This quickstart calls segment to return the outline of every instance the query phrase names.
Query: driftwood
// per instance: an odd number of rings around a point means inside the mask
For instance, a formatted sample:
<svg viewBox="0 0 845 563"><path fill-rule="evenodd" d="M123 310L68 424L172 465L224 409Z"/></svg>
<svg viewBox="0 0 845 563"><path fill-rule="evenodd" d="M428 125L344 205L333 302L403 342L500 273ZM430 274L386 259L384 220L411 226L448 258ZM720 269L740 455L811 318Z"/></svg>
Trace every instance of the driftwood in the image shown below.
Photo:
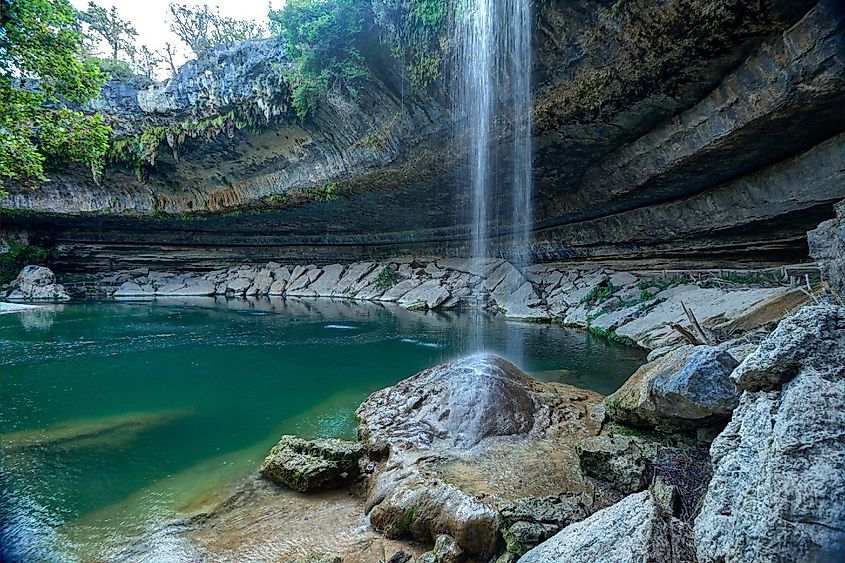
<svg viewBox="0 0 845 563"><path fill-rule="evenodd" d="M691 309L681 302L682 307L693 328L691 330L675 323L668 323L668 326L683 336L690 344L697 345L712 345L712 339L710 336L700 324Z"/></svg>

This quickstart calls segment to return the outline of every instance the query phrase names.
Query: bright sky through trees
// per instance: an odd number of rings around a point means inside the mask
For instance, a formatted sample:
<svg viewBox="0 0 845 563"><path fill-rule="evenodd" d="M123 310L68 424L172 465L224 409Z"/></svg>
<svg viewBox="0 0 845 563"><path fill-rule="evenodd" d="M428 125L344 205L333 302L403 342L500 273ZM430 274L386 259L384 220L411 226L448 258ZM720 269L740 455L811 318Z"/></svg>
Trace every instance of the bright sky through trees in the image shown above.
<svg viewBox="0 0 845 563"><path fill-rule="evenodd" d="M175 58L178 64L185 62L191 55L189 49L170 31L169 24L170 19L169 4L174 3L193 5L198 4L207 4L212 8L218 7L221 15L239 19L256 21L266 28L268 23L267 14L270 7L277 9L284 5L284 0L220 0L216 1L190 0L94 0L97 4L107 9L115 5L121 18L130 22L138 32L137 41L138 50L143 45L154 51L162 50L166 43L177 46L178 54ZM88 0L71 0L71 5L80 10L87 10ZM101 46L99 54L106 55L108 50L105 44ZM163 64L159 75L164 76L168 74Z"/></svg>

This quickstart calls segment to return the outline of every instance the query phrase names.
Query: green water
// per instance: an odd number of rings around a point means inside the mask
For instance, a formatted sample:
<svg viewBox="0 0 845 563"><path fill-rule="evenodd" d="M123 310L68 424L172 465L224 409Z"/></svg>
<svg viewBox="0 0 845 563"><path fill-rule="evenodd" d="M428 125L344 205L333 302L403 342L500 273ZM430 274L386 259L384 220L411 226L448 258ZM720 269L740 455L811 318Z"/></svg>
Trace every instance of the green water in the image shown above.
<svg viewBox="0 0 845 563"><path fill-rule="evenodd" d="M254 470L263 455L283 431L309 436L354 436L354 409L370 393L435 364L466 353L473 320L469 316L411 312L368 303L280 300L214 302L212 298L171 302L87 303L58 306L53 310L0 316L0 437L2 441L1 556L11 560L55 560L106 556L129 528L166 520L196 497L226 481ZM644 360L642 353L581 332L556 326L487 319L481 327L487 348L513 359L525 370L543 379L561 381L607 393L616 389Z"/></svg>

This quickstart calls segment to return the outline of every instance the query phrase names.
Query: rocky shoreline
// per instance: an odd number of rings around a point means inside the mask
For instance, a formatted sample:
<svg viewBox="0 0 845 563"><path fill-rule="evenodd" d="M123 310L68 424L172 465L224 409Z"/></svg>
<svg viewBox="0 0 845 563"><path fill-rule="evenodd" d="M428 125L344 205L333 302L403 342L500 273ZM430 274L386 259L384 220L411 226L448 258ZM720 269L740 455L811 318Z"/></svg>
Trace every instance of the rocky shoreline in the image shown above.
<svg viewBox="0 0 845 563"><path fill-rule="evenodd" d="M226 560L234 553L285 561L514 562L650 560L673 562L839 560L845 552L845 419L845 309L842 291L842 215L809 235L824 279L819 284L757 274L676 276L538 266L522 271L499 259L478 264L452 259L420 258L326 266L243 266L199 275L137 271L102 275L84 287L123 300L195 295L200 289L208 299L269 299L272 292L291 299L326 297L394 302L409 309L479 306L507 316L536 321L557 320L652 350L647 361L621 388L607 397L564 384L537 381L504 359L484 353L436 366L371 395L358 409L358 442L283 437L261 465L262 480L253 475L212 506L153 533L151 544L166 536L184 545L182 553L206 560ZM291 530L303 534L294 541L269 542L268 537ZM24 274L54 284L55 279L29 267ZM234 532L245 527L253 531L246 537Z"/></svg>
<svg viewBox="0 0 845 563"><path fill-rule="evenodd" d="M744 271L616 271L611 269L559 264L541 264L520 269L503 260L492 259L480 262L453 258L405 257L381 262L372 261L343 264L287 266L272 262L259 265L240 265L208 272L161 272L145 268L92 275L58 285L62 297L129 300L196 297L211 297L218 299L332 298L390 303L412 310L479 309L511 319L536 322L558 322L566 326L584 329L612 340L654 351L655 358L689 339L675 328L689 323L689 310L713 342L730 340L780 319L784 312L808 301L808 286L818 282L818 269L811 265ZM11 284L8 300L40 300L36 294L21 292L28 282L21 277Z"/></svg>

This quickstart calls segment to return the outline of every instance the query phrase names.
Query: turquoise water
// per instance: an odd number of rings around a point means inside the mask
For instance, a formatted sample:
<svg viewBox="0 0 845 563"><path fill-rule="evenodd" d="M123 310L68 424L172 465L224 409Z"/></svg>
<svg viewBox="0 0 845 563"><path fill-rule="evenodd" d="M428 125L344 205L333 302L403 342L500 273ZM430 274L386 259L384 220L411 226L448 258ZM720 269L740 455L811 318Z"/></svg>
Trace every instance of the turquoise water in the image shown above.
<svg viewBox="0 0 845 563"><path fill-rule="evenodd" d="M85 303L57 306L54 310L0 316L0 439L2 443L2 544L7 560L85 559L109 555L107 546L133 527L164 520L222 482L252 471L281 433L354 437L354 409L368 394L430 366L466 353L472 318L463 315L410 312L369 303L282 300L232 301L217 303L211 298L167 302ZM488 348L516 361L524 369L542 379L565 382L607 393L616 389L644 360L642 353L581 332L556 326L489 319L481 325Z"/></svg>

